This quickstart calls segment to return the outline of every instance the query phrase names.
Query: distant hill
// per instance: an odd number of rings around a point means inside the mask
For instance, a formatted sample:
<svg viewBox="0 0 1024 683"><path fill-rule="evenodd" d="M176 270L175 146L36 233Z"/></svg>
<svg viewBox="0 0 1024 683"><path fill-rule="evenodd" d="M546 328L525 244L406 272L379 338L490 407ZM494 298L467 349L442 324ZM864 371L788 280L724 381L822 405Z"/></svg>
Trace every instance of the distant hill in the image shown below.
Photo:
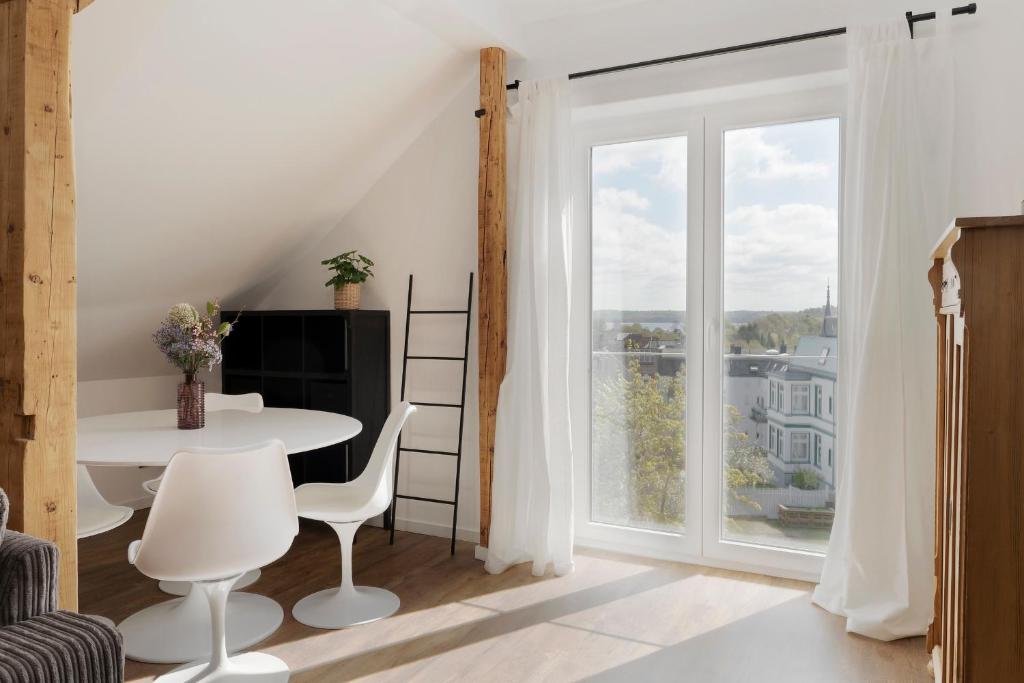
<svg viewBox="0 0 1024 683"><path fill-rule="evenodd" d="M824 311L823 306L799 311L773 312L759 312L741 311L727 313L724 334L726 347L739 346L746 352L757 352L770 349L780 349L783 343L790 352L795 348L801 336L811 336L821 334Z"/></svg>
<svg viewBox="0 0 1024 683"><path fill-rule="evenodd" d="M784 343L791 352L801 336L821 334L824 311L823 306L796 311L762 311L742 310L726 311L725 316L724 347L739 346L746 352L758 352L770 349L778 349ZM685 323L686 311L672 310L633 310L621 311L604 309L593 312L594 323L601 325L607 322L629 324L640 323L650 326L660 323L671 324ZM838 311L833 306L833 315L838 315Z"/></svg>
<svg viewBox="0 0 1024 683"><path fill-rule="evenodd" d="M735 310L737 311L727 311L725 314L726 321L737 325L751 322L764 317L769 314L775 312L771 311Z"/></svg>
<svg viewBox="0 0 1024 683"><path fill-rule="evenodd" d="M593 319L598 320L606 320L621 321L625 323L679 323L685 321L685 311L673 310L628 310L624 311L605 309L593 311Z"/></svg>

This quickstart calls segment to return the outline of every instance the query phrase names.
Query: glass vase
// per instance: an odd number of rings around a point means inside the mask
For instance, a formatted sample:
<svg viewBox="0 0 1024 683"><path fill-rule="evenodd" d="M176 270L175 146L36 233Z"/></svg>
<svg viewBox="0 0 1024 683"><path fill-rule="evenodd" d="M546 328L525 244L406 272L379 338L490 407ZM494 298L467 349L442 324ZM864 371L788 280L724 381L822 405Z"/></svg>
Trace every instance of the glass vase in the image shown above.
<svg viewBox="0 0 1024 683"><path fill-rule="evenodd" d="M179 429L199 429L205 427L205 387L204 382L196 380L194 375L186 374L184 382L178 384L177 395L177 425Z"/></svg>

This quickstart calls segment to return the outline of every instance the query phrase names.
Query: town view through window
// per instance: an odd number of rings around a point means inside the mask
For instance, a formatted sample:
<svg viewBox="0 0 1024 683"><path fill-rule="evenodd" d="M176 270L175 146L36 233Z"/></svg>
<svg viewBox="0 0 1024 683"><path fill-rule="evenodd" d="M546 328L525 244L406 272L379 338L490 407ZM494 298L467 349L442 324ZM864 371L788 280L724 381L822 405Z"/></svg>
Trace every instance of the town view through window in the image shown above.
<svg viewBox="0 0 1024 683"><path fill-rule="evenodd" d="M721 468L723 539L824 553L832 523L838 465L836 430L839 307L838 270L839 120L829 118L724 131L722 141L722 263L705 265L705 286L721 286L721 405L704 407L722 413L721 456L704 466ZM685 532L687 463L686 434L687 402L704 400L700 394L687 396L687 231L702 228L687 225L687 137L668 137L592 148L592 381L591 519L596 522L664 532Z"/></svg>

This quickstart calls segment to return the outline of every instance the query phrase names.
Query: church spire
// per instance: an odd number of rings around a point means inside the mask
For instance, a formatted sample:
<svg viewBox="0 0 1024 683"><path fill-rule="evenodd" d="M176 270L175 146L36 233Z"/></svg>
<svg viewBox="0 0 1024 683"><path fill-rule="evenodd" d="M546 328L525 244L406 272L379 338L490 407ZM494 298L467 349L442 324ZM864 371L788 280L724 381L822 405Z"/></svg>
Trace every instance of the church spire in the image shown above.
<svg viewBox="0 0 1024 683"><path fill-rule="evenodd" d="M826 289L826 303L824 309L822 332L822 337L837 337L838 331L838 319L833 313L830 298L830 284L827 280Z"/></svg>

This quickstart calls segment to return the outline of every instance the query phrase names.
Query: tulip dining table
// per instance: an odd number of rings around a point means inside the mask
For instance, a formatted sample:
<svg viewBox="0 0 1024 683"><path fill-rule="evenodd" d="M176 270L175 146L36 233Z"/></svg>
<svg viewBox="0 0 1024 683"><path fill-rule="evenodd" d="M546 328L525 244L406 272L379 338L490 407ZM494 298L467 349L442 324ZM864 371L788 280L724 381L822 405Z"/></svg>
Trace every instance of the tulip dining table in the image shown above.
<svg viewBox="0 0 1024 683"><path fill-rule="evenodd" d="M207 413L205 428L193 430L177 430L175 410L142 411L83 418L78 421L77 463L93 467L127 467L166 466L173 455L180 450L202 448L234 448L280 439L289 454L310 451L348 441L362 432L362 424L352 417L321 411L281 408L266 408L258 413L230 410ZM117 625L123 636L126 656L137 661L157 663L183 663L210 656L210 619L208 602L195 587L184 597L156 604L133 614ZM228 652L241 650L263 640L277 630L283 620L283 608L272 598L234 590L229 597L227 616ZM244 485L244 472L240 472L237 482L225 482L225 486Z"/></svg>

